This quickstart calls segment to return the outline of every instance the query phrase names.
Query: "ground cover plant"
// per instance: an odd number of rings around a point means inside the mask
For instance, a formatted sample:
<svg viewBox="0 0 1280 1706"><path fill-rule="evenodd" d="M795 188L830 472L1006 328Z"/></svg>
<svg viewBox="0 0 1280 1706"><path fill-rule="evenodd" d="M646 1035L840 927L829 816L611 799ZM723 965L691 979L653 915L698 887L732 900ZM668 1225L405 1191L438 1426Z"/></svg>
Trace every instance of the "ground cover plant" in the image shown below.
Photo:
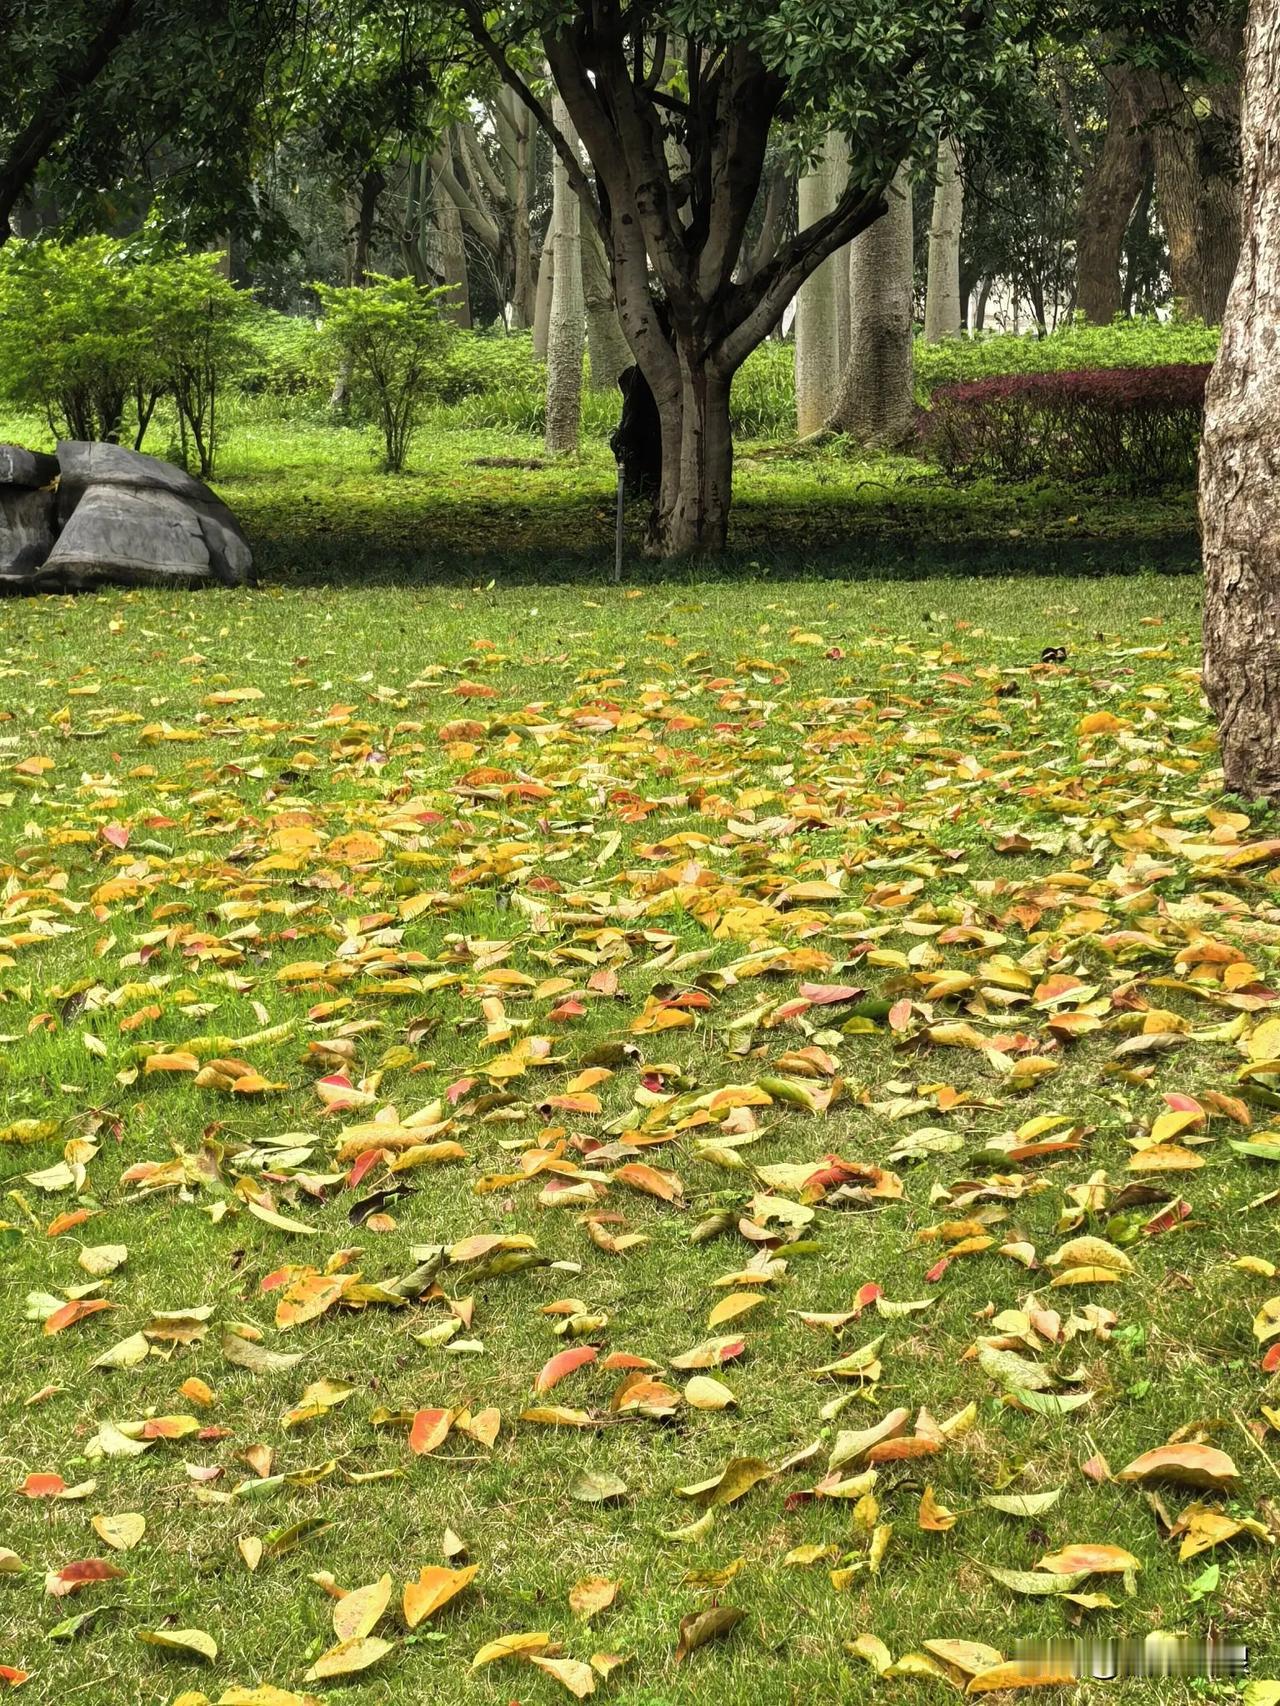
<svg viewBox="0 0 1280 1706"><path fill-rule="evenodd" d="M184 599L146 592L0 606L0 777L4 1345L0 1659L35 1700L449 1702L737 1702L766 1683L776 1698L929 1698L1007 1683L1015 1638L1185 1631L1248 1643L1260 1678L1277 1657L1278 1059L1275 823L1224 798L1199 680L1193 583L1136 580L570 589L286 588ZM1120 1697L1195 1698L1187 1682L1117 1685Z"/></svg>

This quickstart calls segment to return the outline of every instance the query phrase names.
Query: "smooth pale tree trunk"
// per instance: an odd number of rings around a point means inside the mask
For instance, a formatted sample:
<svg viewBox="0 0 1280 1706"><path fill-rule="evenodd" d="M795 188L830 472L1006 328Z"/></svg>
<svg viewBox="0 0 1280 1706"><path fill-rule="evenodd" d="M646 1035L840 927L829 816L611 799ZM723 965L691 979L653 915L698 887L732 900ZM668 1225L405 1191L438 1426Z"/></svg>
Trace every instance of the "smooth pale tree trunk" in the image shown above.
<svg viewBox="0 0 1280 1706"><path fill-rule="evenodd" d="M840 349L838 271L844 260L844 250L830 256L802 286L797 294L795 324L795 385L798 434L804 437L823 430L834 404L840 373ZM802 230L829 214L838 203L849 180L848 145L842 134L828 132L821 156L812 171L802 175L799 186L799 223Z"/></svg>
<svg viewBox="0 0 1280 1706"><path fill-rule="evenodd" d="M590 386L593 391L606 391L616 388L619 375L635 363L618 318L613 289L602 241L592 225L585 224L581 231L582 280L590 361Z"/></svg>
<svg viewBox="0 0 1280 1706"><path fill-rule="evenodd" d="M842 376L847 368L852 351L852 321L854 310L851 288L852 262L851 245L832 258L836 260L836 325L837 331L836 352L838 371Z"/></svg>
<svg viewBox="0 0 1280 1706"><path fill-rule="evenodd" d="M748 275L753 274L774 255L786 231L789 217L794 203L795 186L793 177L783 162L778 161L769 170L763 188L763 203L760 225L755 240L745 251L742 270ZM780 325L774 332L781 335Z"/></svg>
<svg viewBox="0 0 1280 1706"><path fill-rule="evenodd" d="M913 229L911 188L905 170L900 169L887 194L888 212L850 244L848 270L851 307L849 334L851 347L828 426L871 448L897 448L913 434L915 423L913 368Z"/></svg>
<svg viewBox="0 0 1280 1706"><path fill-rule="evenodd" d="M443 283L450 288L449 295L441 299L441 311L445 317L461 328L468 329L472 326L466 255L461 215L454 201L438 182L433 190L433 206L439 246L439 267Z"/></svg>
<svg viewBox="0 0 1280 1706"><path fill-rule="evenodd" d="M1219 354L1209 383L1200 480L1200 506L1205 566L1205 688L1217 717L1227 787L1248 798L1280 798L1280 479L1280 369L1275 352L1280 339L1280 134L1280 0L1253 0L1247 32L1240 186L1244 228L1240 262L1227 305Z"/></svg>
<svg viewBox="0 0 1280 1706"><path fill-rule="evenodd" d="M533 272L530 226L530 193L532 149L531 142L532 121L519 103L512 101L512 127L515 139L513 239L514 254L513 317L516 328L525 329L533 325L536 287Z"/></svg>
<svg viewBox="0 0 1280 1706"><path fill-rule="evenodd" d="M580 203L570 184L565 167L557 155L554 166L552 223L555 263L547 344L546 448L552 454L572 453L578 449L581 417L585 314L582 274ZM553 121L575 150L578 144L562 99L556 96Z"/></svg>
<svg viewBox="0 0 1280 1706"><path fill-rule="evenodd" d="M929 239L926 301L924 333L927 342L937 342L960 333L962 326L960 291L960 241L963 210L963 192L958 147L951 138L943 138L939 144L935 193Z"/></svg>
<svg viewBox="0 0 1280 1706"><path fill-rule="evenodd" d="M533 324L533 350L538 359L546 360L554 282L555 260L554 240L555 236L554 217L549 221L546 235L541 249L536 290Z"/></svg>
<svg viewBox="0 0 1280 1706"><path fill-rule="evenodd" d="M1149 167L1149 143L1138 128L1143 115L1140 79L1128 66L1110 67L1106 130L1083 181L1077 218L1076 237L1078 308L1088 322L1108 325L1123 309L1122 263L1127 230L1143 191Z"/></svg>

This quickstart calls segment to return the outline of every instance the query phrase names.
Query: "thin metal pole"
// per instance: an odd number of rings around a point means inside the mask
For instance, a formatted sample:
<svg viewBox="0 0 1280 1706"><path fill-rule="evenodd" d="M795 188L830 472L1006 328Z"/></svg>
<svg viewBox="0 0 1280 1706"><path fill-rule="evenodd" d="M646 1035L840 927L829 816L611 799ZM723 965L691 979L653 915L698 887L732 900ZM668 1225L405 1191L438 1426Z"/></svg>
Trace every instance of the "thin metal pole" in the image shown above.
<svg viewBox="0 0 1280 1706"><path fill-rule="evenodd" d="M613 582L616 585L621 584L623 565L625 475L623 462L619 459L617 466L616 520L615 533L615 552Z"/></svg>

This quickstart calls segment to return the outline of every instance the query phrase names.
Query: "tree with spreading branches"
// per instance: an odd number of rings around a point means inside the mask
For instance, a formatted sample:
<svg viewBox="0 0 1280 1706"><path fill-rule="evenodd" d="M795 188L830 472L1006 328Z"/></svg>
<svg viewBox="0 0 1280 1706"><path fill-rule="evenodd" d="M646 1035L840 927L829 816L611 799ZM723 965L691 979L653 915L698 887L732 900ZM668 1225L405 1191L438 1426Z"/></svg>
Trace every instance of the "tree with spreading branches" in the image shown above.
<svg viewBox="0 0 1280 1706"><path fill-rule="evenodd" d="M608 255L624 334L655 400L661 424L663 473L650 530L650 547L661 556L722 548L726 541L733 457L729 402L734 375L821 263L885 214L887 189L903 161L932 153L942 132L958 141L981 130L1016 89L1038 10L1034 0L746 0L731 6L710 0L595 0L579 5L522 0L497 7L461 0L460 12L484 53L549 135L588 220L596 227ZM851 166L834 206L764 254L747 253L746 237L763 181L771 138L785 126L807 141L812 155L831 127L847 138ZM540 49L590 163L586 169L522 65Z"/></svg>

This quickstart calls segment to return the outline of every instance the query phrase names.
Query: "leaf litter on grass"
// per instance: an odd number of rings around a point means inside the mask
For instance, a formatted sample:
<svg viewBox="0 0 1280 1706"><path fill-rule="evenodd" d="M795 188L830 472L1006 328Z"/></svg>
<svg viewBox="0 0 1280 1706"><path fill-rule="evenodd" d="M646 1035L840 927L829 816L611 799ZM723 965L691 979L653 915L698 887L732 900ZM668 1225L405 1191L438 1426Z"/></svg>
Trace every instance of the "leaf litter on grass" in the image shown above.
<svg viewBox="0 0 1280 1706"><path fill-rule="evenodd" d="M123 600L109 667L43 660L39 703L18 701L7 734L4 1039L39 1066L0 1130L8 1187L5 1254L27 1281L17 1507L69 1513L4 1554L13 1659L38 1676L56 1663L38 1632L40 1589L117 1608L110 1638L214 1669L231 1697L249 1697L230 1613L207 1601L157 1623L169 1572L152 1524L225 1522L210 1568L290 1574L311 1636L264 1648L254 1669L282 1689L371 1672L421 1687L421 1655L442 1643L454 1670L516 1664L582 1699L622 1672L674 1690L701 1666L766 1662L757 1603L776 1575L825 1622L876 1618L879 1583L918 1584L917 1629L869 1629L849 1650L884 1675L932 1675L981 1693L1034 1680L983 1639L1025 1604L1060 1632L1101 1616L1123 1630L1157 1604L1147 1578L1215 1548L1215 1616L1242 1619L1277 1539L1274 1232L1280 1199L1280 1024L1275 1012L1280 841L1221 798L1191 650L1158 623L1091 644L1082 662L1038 664L957 621L943 638L779 622L719 633L715 650L675 610L635 609L633 661L601 649L589 598L557 654L514 628L430 659L370 654L377 671L331 683L309 660L223 663L127 638L148 606ZM522 1586L520 1495L586 1539L586 1562L540 1605ZM432 1559L381 1532L407 1484L471 1536ZM343 1589L321 1565L342 1532L356 1537L366 1585ZM154 715L136 709L144 653L174 677ZM968 1594L929 1624L930 1583L967 1570ZM1215 1301L1172 1335L1161 1313L1209 1285ZM1152 1331L1180 1408L1150 1404ZM73 1517L86 1458L102 1481L92 1522ZM666 1642L640 1634L657 1570ZM488 1508L466 1503L471 1474L511 1489ZM69 1429L63 1396L88 1402L93 1422Z"/></svg>

